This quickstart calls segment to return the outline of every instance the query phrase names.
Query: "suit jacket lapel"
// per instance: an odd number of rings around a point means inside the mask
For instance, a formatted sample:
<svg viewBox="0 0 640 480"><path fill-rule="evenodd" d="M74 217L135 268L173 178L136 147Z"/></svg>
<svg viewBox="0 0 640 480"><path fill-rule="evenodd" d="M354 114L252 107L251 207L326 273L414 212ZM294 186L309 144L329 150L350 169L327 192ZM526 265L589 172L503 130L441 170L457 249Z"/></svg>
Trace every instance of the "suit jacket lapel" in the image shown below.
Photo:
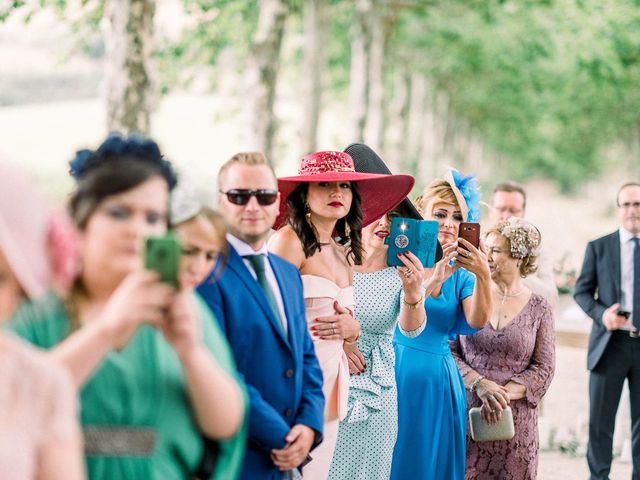
<svg viewBox="0 0 640 480"><path fill-rule="evenodd" d="M271 253L268 257L272 270L275 276L282 296L283 305L285 312L286 319L290 345L295 349L294 343L294 339L299 338L298 332L294 330L296 327L295 322L289 322L288 319L293 319L293 312L290 311L290 302L287 301L287 297L285 297L284 292L287 291L287 280L278 267L274 263Z"/></svg>
<svg viewBox="0 0 640 480"><path fill-rule="evenodd" d="M279 320L275 316L262 289L244 263L244 261L238 254L233 247L229 246L229 259L228 268L234 272L240 278L247 290L251 293L278 334L285 344L289 344ZM286 302L285 304L285 312L286 310Z"/></svg>
<svg viewBox="0 0 640 480"><path fill-rule="evenodd" d="M611 237L610 241L611 243L607 251L609 251L612 257L610 260L611 264L613 267L613 279L617 300L618 303L622 298L621 293L621 270L620 257L621 253L620 244L620 237L619 232L615 232Z"/></svg>

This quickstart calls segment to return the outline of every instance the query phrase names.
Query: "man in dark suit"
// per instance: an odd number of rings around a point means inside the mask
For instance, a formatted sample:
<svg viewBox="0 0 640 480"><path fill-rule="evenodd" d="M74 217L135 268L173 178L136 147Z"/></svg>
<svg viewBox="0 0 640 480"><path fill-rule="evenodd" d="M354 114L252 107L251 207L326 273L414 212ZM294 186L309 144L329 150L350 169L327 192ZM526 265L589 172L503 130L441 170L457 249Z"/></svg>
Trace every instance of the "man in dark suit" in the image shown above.
<svg viewBox="0 0 640 480"><path fill-rule="evenodd" d="M632 182L621 186L617 198L617 208L621 227L617 231L588 243L581 273L576 284L574 299L592 319L593 323L588 350L588 367L590 371L589 395L590 399L589 439L587 458L592 480L608 480L611 464L615 418L623 386L624 380L628 380L630 392L632 435L633 479L640 479L640 338L638 334L640 327L640 183Z"/></svg>
<svg viewBox="0 0 640 480"><path fill-rule="evenodd" d="M322 389L322 375L307 328L301 278L297 269L287 261L267 251L265 241L278 213L279 195L274 171L261 153L241 153L234 156L221 167L218 179L220 194L219 207L227 222L229 247L228 264L219 279L209 278L197 289L210 307L225 333L233 351L239 372L243 375L250 396L249 437L241 478L249 480L262 479L281 479L308 460L308 452L320 443L322 435L324 400Z"/></svg>

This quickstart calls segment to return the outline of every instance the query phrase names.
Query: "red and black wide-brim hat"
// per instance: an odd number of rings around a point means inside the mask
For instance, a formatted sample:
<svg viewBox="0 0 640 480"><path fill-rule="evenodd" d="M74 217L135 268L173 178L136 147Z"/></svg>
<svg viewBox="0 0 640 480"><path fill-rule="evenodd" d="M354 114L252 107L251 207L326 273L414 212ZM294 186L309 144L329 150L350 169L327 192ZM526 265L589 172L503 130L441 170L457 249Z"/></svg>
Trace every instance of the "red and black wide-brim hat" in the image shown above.
<svg viewBox="0 0 640 480"><path fill-rule="evenodd" d="M363 219L363 227L377 220L402 202L414 186L414 179L411 175L401 174L396 175L388 174L382 174L362 173L355 170L353 159L348 153L336 151L321 151L302 157L298 175L294 176L278 178L278 188L281 195L279 214L274 225L276 229L286 223L288 213L287 202L288 197L298 185L304 182L340 182L344 181L355 182L361 197L361 204Z"/></svg>

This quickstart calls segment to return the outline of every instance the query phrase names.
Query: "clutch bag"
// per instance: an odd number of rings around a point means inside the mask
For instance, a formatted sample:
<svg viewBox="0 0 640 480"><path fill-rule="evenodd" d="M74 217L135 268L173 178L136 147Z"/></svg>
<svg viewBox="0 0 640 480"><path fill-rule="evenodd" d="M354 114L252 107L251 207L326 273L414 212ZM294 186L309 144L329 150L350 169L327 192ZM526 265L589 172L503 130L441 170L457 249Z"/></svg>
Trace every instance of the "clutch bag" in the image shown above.
<svg viewBox="0 0 640 480"><path fill-rule="evenodd" d="M506 407L502 412L501 420L494 424L488 423L481 417L481 407L477 407L469 409L469 415L470 431L472 439L477 442L488 441L508 440L514 437L515 433L512 411L510 407Z"/></svg>

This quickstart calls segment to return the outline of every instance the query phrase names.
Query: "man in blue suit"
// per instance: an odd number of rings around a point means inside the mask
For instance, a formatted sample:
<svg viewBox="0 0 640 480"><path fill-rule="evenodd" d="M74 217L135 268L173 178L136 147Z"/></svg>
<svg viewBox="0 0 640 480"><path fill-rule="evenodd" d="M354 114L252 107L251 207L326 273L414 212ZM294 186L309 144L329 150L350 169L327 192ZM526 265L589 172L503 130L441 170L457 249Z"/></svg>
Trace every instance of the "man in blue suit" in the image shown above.
<svg viewBox="0 0 640 480"><path fill-rule="evenodd" d="M239 153L226 162L219 171L218 182L220 193L219 207L227 222L229 247L228 264L219 279L208 278L198 289L222 327L233 350L238 370L244 377L250 397L249 438L241 479L282 479L285 473L300 467L309 460L308 453L322 441L324 399L322 389L322 375L307 328L301 278L297 269L287 261L267 251L265 240L278 214L279 198L275 173L261 153Z"/></svg>
<svg viewBox="0 0 640 480"><path fill-rule="evenodd" d="M590 400L589 439L587 458L590 471L590 480L607 480L610 474L615 419L624 382L628 380L630 395L632 430L633 479L640 478L640 341L638 334L640 328L640 183L632 182L623 185L618 192L617 203L620 228L615 232L590 242L587 247L581 272L575 287L575 300L592 319L593 323L588 350L588 368L590 372L589 392Z"/></svg>

